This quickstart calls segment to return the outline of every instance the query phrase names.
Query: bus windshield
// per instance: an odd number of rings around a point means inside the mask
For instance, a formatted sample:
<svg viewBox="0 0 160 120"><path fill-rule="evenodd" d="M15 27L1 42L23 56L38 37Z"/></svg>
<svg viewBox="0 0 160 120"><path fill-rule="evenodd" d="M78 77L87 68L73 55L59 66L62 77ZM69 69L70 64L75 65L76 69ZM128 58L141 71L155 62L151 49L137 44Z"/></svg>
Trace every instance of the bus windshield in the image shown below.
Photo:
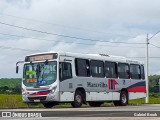
<svg viewBox="0 0 160 120"><path fill-rule="evenodd" d="M55 61L47 61L45 62L33 63L29 63L24 65L23 82L25 86L31 87L42 86L49 85L55 82L57 77L57 62Z"/></svg>

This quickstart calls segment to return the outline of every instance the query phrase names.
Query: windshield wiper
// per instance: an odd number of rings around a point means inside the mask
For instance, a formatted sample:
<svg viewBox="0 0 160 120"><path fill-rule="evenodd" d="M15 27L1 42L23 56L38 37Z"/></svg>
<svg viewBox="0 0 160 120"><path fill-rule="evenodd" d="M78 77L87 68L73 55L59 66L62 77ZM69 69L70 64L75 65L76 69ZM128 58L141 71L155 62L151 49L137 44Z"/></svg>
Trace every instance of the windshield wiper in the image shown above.
<svg viewBox="0 0 160 120"><path fill-rule="evenodd" d="M44 80L44 68L46 64L47 66L48 62L47 61L47 65L45 61L45 64L40 64L42 65L38 64L37 65L36 71L37 77L37 81L36 86L40 86L43 85L42 81ZM42 78L42 80L41 81L38 79Z"/></svg>
<svg viewBox="0 0 160 120"><path fill-rule="evenodd" d="M41 71L41 67L40 64L37 64L36 72L37 78L36 86L34 87L39 87L38 82L39 84L39 79Z"/></svg>

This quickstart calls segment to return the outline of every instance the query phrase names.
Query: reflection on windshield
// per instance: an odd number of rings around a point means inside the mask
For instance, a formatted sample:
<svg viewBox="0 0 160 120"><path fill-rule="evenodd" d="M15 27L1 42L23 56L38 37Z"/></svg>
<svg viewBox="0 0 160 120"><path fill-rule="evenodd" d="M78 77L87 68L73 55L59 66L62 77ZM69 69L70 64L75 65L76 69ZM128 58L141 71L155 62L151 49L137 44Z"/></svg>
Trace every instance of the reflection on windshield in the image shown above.
<svg viewBox="0 0 160 120"><path fill-rule="evenodd" d="M54 81L55 83L55 81L57 77L57 63L54 61L50 62L44 63L46 62L37 63L25 64L24 67L24 78L25 80L23 81L24 85L29 86L43 86L52 84Z"/></svg>

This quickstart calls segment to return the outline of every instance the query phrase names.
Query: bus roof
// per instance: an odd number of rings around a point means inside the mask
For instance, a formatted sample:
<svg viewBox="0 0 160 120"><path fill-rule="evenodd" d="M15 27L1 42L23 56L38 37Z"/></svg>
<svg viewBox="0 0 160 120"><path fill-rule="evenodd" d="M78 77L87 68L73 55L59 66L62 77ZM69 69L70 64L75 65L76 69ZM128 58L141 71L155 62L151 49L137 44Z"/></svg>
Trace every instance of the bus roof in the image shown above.
<svg viewBox="0 0 160 120"><path fill-rule="evenodd" d="M37 53L29 55L26 56L30 56L39 55L47 54L56 53L60 56L67 56L77 58L91 59L102 60L118 62L132 63L135 64L144 64L144 62L130 59L127 58L122 56L117 56L105 54L87 54L79 53L65 52L61 51L57 52L55 51L51 51L49 52L45 52Z"/></svg>

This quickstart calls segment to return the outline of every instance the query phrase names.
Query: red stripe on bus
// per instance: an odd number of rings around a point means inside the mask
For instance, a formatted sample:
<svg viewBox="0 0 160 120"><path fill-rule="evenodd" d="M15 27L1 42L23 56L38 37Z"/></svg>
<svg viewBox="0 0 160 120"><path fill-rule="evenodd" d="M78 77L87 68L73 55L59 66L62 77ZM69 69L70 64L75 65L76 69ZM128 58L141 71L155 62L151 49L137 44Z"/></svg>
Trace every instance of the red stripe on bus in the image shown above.
<svg viewBox="0 0 160 120"><path fill-rule="evenodd" d="M146 94L146 86L136 86L138 87L133 87L128 89L128 92L145 92Z"/></svg>
<svg viewBox="0 0 160 120"><path fill-rule="evenodd" d="M108 87L110 91L110 80L108 80Z"/></svg>
<svg viewBox="0 0 160 120"><path fill-rule="evenodd" d="M39 92L31 94L31 96L36 96L41 95L45 95L49 94L48 90L46 93L46 91L44 92Z"/></svg>

